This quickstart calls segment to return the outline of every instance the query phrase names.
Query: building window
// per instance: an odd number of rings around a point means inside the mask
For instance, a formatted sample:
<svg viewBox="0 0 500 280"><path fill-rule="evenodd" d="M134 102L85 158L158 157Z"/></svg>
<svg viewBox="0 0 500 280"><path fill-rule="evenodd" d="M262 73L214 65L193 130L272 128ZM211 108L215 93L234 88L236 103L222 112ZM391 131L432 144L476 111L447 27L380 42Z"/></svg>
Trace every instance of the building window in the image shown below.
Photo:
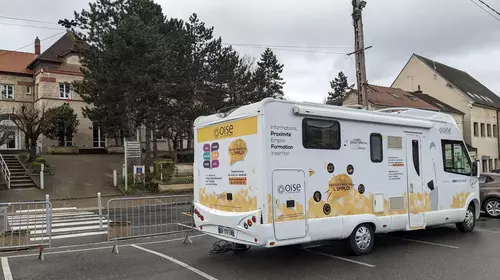
<svg viewBox="0 0 500 280"><path fill-rule="evenodd" d="M497 125L493 125L493 137L497 137L498 135L497 129Z"/></svg>
<svg viewBox="0 0 500 280"><path fill-rule="evenodd" d="M482 160L482 170L480 171L484 172L488 172L487 165L488 165L488 161L486 160Z"/></svg>
<svg viewBox="0 0 500 280"><path fill-rule="evenodd" d="M32 87L28 86L26 88L26 93L27 95L31 95L32 89Z"/></svg>
<svg viewBox="0 0 500 280"><path fill-rule="evenodd" d="M485 124L483 123L480 124L481 130L481 137L485 137Z"/></svg>
<svg viewBox="0 0 500 280"><path fill-rule="evenodd" d="M476 122L474 122L473 127L474 136L478 137L479 136L478 127L478 123Z"/></svg>
<svg viewBox="0 0 500 280"><path fill-rule="evenodd" d="M491 170L489 171L494 170L493 161L493 159L489 159L489 170Z"/></svg>
<svg viewBox="0 0 500 280"><path fill-rule="evenodd" d="M60 83L60 98L63 99L71 99L71 85L68 83Z"/></svg>
<svg viewBox="0 0 500 280"><path fill-rule="evenodd" d="M340 123L336 121L331 120L313 119L303 119L303 144L304 148L309 149L331 149L336 150L340 149Z"/></svg>
<svg viewBox="0 0 500 280"><path fill-rule="evenodd" d="M14 86L12 85L4 85L0 84L0 88L1 96L2 99L14 99Z"/></svg>
<svg viewBox="0 0 500 280"><path fill-rule="evenodd" d="M442 140L442 151L443 155L444 171L446 172L464 175L471 175L471 162L468 154L465 147L464 143L461 141L446 140Z"/></svg>
<svg viewBox="0 0 500 280"><path fill-rule="evenodd" d="M489 124L487 124L487 136L490 137L492 136L491 131L491 125Z"/></svg>
<svg viewBox="0 0 500 280"><path fill-rule="evenodd" d="M383 160L383 145L382 138L381 134L375 134L375 133L370 135L370 151L371 161L375 163L381 163Z"/></svg>

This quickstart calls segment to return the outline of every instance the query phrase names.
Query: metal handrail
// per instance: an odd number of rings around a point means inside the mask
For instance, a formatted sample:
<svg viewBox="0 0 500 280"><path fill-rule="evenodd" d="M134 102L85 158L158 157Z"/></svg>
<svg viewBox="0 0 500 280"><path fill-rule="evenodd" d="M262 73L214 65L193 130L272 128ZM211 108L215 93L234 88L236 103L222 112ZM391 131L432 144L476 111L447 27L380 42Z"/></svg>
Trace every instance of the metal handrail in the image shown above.
<svg viewBox="0 0 500 280"><path fill-rule="evenodd" d="M4 176L5 182L6 180L7 188L9 189L11 188L10 183L11 185L11 173L2 155L0 153L0 163L1 171Z"/></svg>

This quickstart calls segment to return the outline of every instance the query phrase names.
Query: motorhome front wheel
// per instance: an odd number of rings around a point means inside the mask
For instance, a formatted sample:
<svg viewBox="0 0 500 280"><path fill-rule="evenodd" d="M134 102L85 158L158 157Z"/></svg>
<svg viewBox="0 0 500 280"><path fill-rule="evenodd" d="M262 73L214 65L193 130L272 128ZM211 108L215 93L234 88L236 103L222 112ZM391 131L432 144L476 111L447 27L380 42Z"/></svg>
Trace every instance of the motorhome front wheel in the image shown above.
<svg viewBox="0 0 500 280"><path fill-rule="evenodd" d="M474 205L471 203L468 208L463 222L459 223L456 224L457 229L461 232L472 232L475 227L476 219Z"/></svg>

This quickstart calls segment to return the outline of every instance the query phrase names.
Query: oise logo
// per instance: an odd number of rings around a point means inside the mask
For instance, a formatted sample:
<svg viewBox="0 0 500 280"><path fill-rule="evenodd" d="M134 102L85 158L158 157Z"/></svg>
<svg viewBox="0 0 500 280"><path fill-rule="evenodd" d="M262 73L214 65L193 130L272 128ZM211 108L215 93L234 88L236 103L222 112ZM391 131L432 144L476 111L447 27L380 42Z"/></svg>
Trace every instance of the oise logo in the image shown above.
<svg viewBox="0 0 500 280"><path fill-rule="evenodd" d="M285 185L279 185L277 189L277 190L279 194L288 193L300 193L301 191L301 184L287 184Z"/></svg>
<svg viewBox="0 0 500 280"><path fill-rule="evenodd" d="M219 151L218 153L219 147L219 143L215 142L211 144L204 144L203 149L204 153L203 154L203 164L204 168L212 169L220 167L219 166L219 159L218 161L219 155Z"/></svg>
<svg viewBox="0 0 500 280"><path fill-rule="evenodd" d="M226 137L232 136L233 134L234 126L232 125L225 125L218 127L214 128L214 136L216 139Z"/></svg>

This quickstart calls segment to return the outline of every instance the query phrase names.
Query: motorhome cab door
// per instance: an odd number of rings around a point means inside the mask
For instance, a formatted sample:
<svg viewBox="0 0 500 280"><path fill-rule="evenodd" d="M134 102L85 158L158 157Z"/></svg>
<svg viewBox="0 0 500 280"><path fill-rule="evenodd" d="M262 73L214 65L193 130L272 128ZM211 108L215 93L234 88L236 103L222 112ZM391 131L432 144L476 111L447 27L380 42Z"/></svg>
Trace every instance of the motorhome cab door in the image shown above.
<svg viewBox="0 0 500 280"><path fill-rule="evenodd" d="M424 203L423 186L422 162L421 141L420 135L410 134L406 134L406 155L407 177L407 185L409 217L409 227L412 229L424 227L424 214L421 210Z"/></svg>
<svg viewBox="0 0 500 280"><path fill-rule="evenodd" d="M272 180L273 188L272 192L273 196L273 214L275 237L278 240L301 238L306 236L306 226L305 207L306 203L305 182L305 172L300 169L277 169L273 171Z"/></svg>

